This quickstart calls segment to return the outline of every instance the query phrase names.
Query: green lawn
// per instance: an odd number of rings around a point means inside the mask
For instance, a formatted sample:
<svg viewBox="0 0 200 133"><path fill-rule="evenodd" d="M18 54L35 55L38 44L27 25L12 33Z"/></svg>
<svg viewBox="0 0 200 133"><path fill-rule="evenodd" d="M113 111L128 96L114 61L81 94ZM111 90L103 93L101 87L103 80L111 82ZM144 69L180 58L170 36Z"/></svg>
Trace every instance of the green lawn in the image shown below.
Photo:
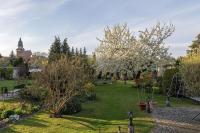
<svg viewBox="0 0 200 133"><path fill-rule="evenodd" d="M97 101L89 102L83 104L83 111L75 115L71 116L64 116L64 118L58 118L60 119L53 118L49 118L48 114L43 112L35 115L31 118L26 119L19 122L13 125L8 128L0 130L1 133L9 133L13 132L20 133L55 133L53 132L62 133L98 133L99 128L104 132L115 132L120 124L123 129L127 129L128 120L127 119L127 112L131 109L134 113L134 122L137 133L145 133L149 132L154 125L154 122L150 115L144 112L139 111L138 104L139 100L138 96L137 89L133 88L131 84L125 85L119 82L116 84L110 85L96 86L97 96ZM177 106L194 106L190 100L180 99L181 100L172 99L172 105ZM158 103L159 106L164 106L165 97L158 95L154 95L155 99Z"/></svg>
<svg viewBox="0 0 200 133"><path fill-rule="evenodd" d="M31 84L32 81L30 80L23 80L19 81L15 80L0 80L0 93L1 91L1 87L7 87L9 91L14 89L14 86L22 84Z"/></svg>
<svg viewBox="0 0 200 133"><path fill-rule="evenodd" d="M13 90L15 85L18 83L14 80L2 80L4 81L0 81L0 88L3 87L7 87L9 91L10 90Z"/></svg>

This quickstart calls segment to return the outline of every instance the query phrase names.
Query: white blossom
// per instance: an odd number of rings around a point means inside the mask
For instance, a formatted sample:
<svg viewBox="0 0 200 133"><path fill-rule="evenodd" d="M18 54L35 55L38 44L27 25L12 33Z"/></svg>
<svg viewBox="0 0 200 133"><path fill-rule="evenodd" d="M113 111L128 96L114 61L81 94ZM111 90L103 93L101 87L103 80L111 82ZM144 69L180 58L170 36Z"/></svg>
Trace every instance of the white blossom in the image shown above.
<svg viewBox="0 0 200 133"><path fill-rule="evenodd" d="M166 39L174 32L175 28L172 24L168 25L163 25L162 27L160 23L157 23L155 26L150 29L146 29L143 31L139 31L139 36L137 37L133 35L126 24L121 25L117 25L111 28L110 27L106 27L104 31L104 38L102 39L98 39L100 42L100 46L96 49L97 61L98 68L104 72L113 72L125 70L129 72L133 72L142 69L143 66L148 63L151 62L156 65L159 66L167 64L171 58L170 54L168 52L168 47L165 46L164 40Z"/></svg>

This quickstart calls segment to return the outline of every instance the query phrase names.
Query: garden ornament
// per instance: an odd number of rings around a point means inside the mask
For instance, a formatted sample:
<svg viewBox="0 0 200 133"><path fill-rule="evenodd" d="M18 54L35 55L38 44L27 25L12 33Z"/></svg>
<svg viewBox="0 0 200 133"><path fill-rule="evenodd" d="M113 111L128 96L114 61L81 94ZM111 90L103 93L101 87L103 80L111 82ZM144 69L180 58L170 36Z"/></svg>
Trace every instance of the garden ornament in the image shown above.
<svg viewBox="0 0 200 133"><path fill-rule="evenodd" d="M134 129L133 120L133 112L131 111L128 113L129 119L128 132L129 133L134 133Z"/></svg>
<svg viewBox="0 0 200 133"><path fill-rule="evenodd" d="M167 95L166 103L166 107L171 107L170 101L170 97L168 96Z"/></svg>
<svg viewBox="0 0 200 133"><path fill-rule="evenodd" d="M119 125L118 129L118 133L121 133L121 127Z"/></svg>
<svg viewBox="0 0 200 133"><path fill-rule="evenodd" d="M151 102L150 97L147 98L147 102L146 109L148 113L149 113L153 112L151 110Z"/></svg>
<svg viewBox="0 0 200 133"><path fill-rule="evenodd" d="M20 117L20 116L16 114L14 115L9 116L9 121L14 122L18 121Z"/></svg>

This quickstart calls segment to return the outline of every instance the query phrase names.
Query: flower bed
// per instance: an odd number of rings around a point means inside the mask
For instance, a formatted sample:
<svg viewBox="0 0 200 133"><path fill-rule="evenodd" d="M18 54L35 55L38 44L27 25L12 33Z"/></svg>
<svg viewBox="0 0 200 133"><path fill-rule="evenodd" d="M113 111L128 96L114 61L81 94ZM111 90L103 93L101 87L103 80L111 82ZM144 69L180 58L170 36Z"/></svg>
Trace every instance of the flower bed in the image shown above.
<svg viewBox="0 0 200 133"><path fill-rule="evenodd" d="M30 115L34 113L35 112L39 111L40 107L41 106L34 105L29 103L21 102L20 102L16 99L17 100L4 101L0 101L0 128L5 127L8 123L12 123L17 121L22 118Z"/></svg>

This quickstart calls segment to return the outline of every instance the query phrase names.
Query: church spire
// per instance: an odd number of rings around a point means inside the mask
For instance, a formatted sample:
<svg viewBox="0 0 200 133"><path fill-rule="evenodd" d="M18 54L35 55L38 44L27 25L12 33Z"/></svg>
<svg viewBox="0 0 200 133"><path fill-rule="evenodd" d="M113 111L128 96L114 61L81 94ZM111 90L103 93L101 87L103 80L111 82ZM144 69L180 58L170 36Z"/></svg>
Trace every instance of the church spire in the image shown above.
<svg viewBox="0 0 200 133"><path fill-rule="evenodd" d="M23 41L22 43L21 36L18 42L18 49L23 49Z"/></svg>

